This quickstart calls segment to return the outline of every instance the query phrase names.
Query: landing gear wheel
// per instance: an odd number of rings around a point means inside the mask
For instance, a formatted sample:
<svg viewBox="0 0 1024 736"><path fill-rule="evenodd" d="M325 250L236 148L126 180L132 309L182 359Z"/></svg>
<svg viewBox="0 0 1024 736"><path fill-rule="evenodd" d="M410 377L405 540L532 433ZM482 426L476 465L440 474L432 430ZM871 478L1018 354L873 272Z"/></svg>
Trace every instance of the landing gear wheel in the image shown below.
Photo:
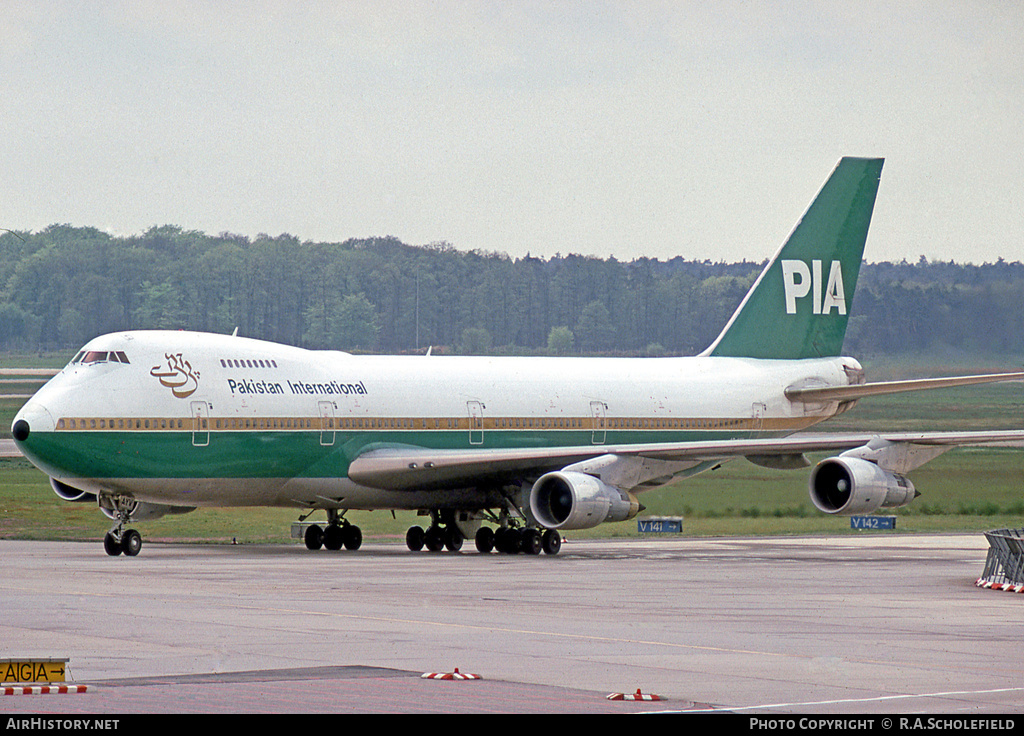
<svg viewBox="0 0 1024 736"><path fill-rule="evenodd" d="M494 531L494 549L501 553L508 553L508 536L511 530L507 528L502 528L500 527Z"/></svg>
<svg viewBox="0 0 1024 736"><path fill-rule="evenodd" d="M488 527L481 527L477 532L475 536L475 544L478 551L485 554L489 553L494 549L495 543L495 535L492 529Z"/></svg>
<svg viewBox="0 0 1024 736"><path fill-rule="evenodd" d="M342 527L336 524L331 524L324 530L323 539L323 544L326 549L333 551L340 550L343 544L343 534Z"/></svg>
<svg viewBox="0 0 1024 736"><path fill-rule="evenodd" d="M444 541L445 547L450 551L455 552L460 551L464 541L464 538L460 530L454 524L450 524L445 528L444 535Z"/></svg>
<svg viewBox="0 0 1024 736"><path fill-rule="evenodd" d="M315 551L321 549L324 543L324 531L319 525L313 524L306 528L304 535L304 542L308 550Z"/></svg>
<svg viewBox="0 0 1024 736"><path fill-rule="evenodd" d="M528 528L522 531L520 542L520 548L523 553L534 555L540 554L542 547L542 541L540 532L536 529L532 528Z"/></svg>
<svg viewBox="0 0 1024 736"><path fill-rule="evenodd" d="M135 556L139 554L142 544L142 539L141 535L137 530L129 529L123 533L120 543L121 550L127 556Z"/></svg>
<svg viewBox="0 0 1024 736"><path fill-rule="evenodd" d="M544 552L549 555L555 555L559 552L562 540L559 532L550 528L543 534L542 543L542 547Z"/></svg>
<svg viewBox="0 0 1024 736"><path fill-rule="evenodd" d="M360 548L362 540L362 535L359 527L348 523L342 530L343 538L343 544L347 550L354 551Z"/></svg>
<svg viewBox="0 0 1024 736"><path fill-rule="evenodd" d="M425 543L425 534L423 529L417 525L409 528L406 535L406 544L410 551L416 552L421 551Z"/></svg>
<svg viewBox="0 0 1024 736"><path fill-rule="evenodd" d="M425 532L425 545L430 552L438 552L443 550L445 545L443 532L441 528L437 526L432 526Z"/></svg>
<svg viewBox="0 0 1024 736"><path fill-rule="evenodd" d="M122 548L120 542L112 533L108 532L105 536L103 542L105 552L110 556L119 556L122 552Z"/></svg>
<svg viewBox="0 0 1024 736"><path fill-rule="evenodd" d="M501 546L498 547L499 551L509 554L515 554L519 552L521 548L521 530L517 528L508 528L501 536Z"/></svg>

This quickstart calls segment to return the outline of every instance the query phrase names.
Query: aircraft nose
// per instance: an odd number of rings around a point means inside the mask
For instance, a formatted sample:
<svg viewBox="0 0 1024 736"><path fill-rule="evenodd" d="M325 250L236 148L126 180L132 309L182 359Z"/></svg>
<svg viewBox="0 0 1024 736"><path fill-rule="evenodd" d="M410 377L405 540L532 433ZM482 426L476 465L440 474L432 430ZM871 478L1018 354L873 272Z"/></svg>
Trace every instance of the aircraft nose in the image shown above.
<svg viewBox="0 0 1024 736"><path fill-rule="evenodd" d="M52 432L55 427L55 422L46 407L37 401L29 400L15 416L12 426L12 436L18 444L25 443L33 432Z"/></svg>

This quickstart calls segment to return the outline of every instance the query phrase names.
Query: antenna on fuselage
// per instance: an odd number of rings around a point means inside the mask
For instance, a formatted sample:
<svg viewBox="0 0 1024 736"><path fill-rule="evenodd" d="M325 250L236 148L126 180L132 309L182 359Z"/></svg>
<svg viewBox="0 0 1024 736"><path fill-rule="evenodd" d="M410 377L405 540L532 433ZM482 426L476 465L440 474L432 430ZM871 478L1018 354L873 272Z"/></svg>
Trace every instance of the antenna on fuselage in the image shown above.
<svg viewBox="0 0 1024 736"><path fill-rule="evenodd" d="M233 331L231 335L233 337L237 337L238 329L238 327L236 326Z"/></svg>

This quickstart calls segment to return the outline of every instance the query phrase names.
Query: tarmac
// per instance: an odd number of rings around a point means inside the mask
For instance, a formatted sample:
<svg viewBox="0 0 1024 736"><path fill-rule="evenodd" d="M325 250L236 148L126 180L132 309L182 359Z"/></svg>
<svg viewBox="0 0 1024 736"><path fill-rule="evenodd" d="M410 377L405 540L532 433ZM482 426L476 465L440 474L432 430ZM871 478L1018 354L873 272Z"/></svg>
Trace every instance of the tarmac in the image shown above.
<svg viewBox="0 0 1024 736"><path fill-rule="evenodd" d="M0 541L0 657L68 658L69 681L87 686L85 694L0 696L0 712L9 714L258 713L603 713L876 714L881 713L1000 714L1024 711L1024 662L1020 653L1024 595L978 588L988 546L982 535L919 535L867 532L833 537L689 539L677 536L613 541L566 541L559 556L408 552L404 546L368 540L358 552L309 552L302 545L244 546L146 542L139 557L106 557L100 543ZM423 675L456 672L478 676L471 680L425 680ZM656 701L608 700L610 694L635 695L637 690Z"/></svg>

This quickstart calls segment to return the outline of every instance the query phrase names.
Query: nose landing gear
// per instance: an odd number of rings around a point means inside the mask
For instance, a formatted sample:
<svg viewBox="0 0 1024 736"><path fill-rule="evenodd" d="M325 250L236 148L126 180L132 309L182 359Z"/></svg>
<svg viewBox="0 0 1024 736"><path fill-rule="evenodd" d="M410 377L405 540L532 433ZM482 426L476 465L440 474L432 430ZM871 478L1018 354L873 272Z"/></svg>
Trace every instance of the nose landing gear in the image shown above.
<svg viewBox="0 0 1024 736"><path fill-rule="evenodd" d="M115 525L105 534L103 542L105 552L110 556L117 556L121 554L132 557L138 555L142 546L142 536L137 530L124 528L131 522L132 513L136 510L138 503L133 499L122 496L101 496L99 502L105 513L116 521Z"/></svg>
<svg viewBox="0 0 1024 736"><path fill-rule="evenodd" d="M117 556L123 553L125 556L135 556L139 554L142 544L141 534L137 530L131 529L126 530L118 537L115 532L111 531L106 534L103 542L106 553L111 556Z"/></svg>

